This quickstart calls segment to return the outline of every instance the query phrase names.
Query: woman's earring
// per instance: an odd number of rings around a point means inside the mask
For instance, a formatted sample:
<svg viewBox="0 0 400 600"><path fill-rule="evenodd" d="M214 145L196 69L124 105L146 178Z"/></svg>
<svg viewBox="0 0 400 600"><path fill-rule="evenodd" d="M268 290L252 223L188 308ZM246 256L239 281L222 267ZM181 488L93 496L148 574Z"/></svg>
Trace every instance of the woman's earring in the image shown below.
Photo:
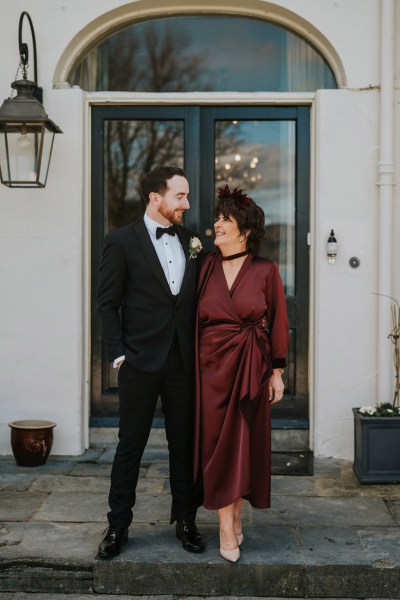
<svg viewBox="0 0 400 600"><path fill-rule="evenodd" d="M239 240L242 244L243 240L241 237Z"/></svg>

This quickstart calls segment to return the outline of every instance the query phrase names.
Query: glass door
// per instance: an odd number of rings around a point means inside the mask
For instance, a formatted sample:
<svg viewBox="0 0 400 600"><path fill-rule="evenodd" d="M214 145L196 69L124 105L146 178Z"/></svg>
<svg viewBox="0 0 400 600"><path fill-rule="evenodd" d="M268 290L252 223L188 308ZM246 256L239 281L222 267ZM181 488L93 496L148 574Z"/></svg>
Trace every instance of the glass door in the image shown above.
<svg viewBox="0 0 400 600"><path fill-rule="evenodd" d="M263 208L265 215L265 239L261 247L260 255L277 262L284 286L289 317L290 333L289 365L285 375L285 398L273 408L273 422L278 427L281 419L293 421L293 427L308 426L308 328L309 264L307 238L309 227L309 107L227 107L205 108L201 114L202 150L201 160L202 170L202 190L201 231L208 247L212 247L212 208L218 187L227 183L231 187L240 187Z"/></svg>
<svg viewBox="0 0 400 600"><path fill-rule="evenodd" d="M291 339L289 367L285 376L287 388L284 401L274 408L273 417L276 426L282 426L281 420L307 424L308 406L308 249L307 245L309 186L309 109L305 107L241 107L233 106L205 107L187 106L165 107L144 106L102 107L92 108L92 391L91 424L96 425L116 425L118 412L116 373L109 366L103 349L99 321L95 311L95 295L103 237L106 232L131 222L144 212L139 190L140 175L161 164L171 164L184 167L189 181L191 210L186 214L185 224L199 233L206 249L213 249L213 209L217 188L227 183L231 186L243 188L265 211L266 236L260 254L277 262L284 283L290 322Z"/></svg>

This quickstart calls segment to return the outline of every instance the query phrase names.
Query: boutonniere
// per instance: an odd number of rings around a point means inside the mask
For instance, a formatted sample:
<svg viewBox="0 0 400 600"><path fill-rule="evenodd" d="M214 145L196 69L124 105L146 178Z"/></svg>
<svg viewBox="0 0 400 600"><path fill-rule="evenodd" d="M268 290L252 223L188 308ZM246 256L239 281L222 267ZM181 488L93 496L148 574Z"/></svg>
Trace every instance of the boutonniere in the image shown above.
<svg viewBox="0 0 400 600"><path fill-rule="evenodd" d="M192 237L190 240L188 248L189 254L189 260L197 258L197 256L201 251L203 247L202 246L200 239L197 237Z"/></svg>

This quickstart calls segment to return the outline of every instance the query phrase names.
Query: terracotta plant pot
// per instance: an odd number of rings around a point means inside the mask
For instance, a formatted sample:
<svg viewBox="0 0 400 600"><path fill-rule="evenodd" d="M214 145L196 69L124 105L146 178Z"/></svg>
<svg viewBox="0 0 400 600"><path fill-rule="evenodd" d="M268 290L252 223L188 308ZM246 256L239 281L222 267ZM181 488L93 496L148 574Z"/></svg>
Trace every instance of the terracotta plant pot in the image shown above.
<svg viewBox="0 0 400 600"><path fill-rule="evenodd" d="M19 420L8 423L11 429L11 446L17 465L22 466L34 467L44 465L51 451L53 440L53 429L57 424L53 422L44 420Z"/></svg>

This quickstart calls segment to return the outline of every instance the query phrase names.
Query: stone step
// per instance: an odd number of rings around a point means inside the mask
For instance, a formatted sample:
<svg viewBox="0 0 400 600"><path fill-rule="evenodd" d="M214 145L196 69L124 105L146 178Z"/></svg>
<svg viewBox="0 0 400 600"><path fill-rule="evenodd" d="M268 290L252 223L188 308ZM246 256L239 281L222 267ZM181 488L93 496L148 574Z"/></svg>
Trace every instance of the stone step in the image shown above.
<svg viewBox="0 0 400 600"><path fill-rule="evenodd" d="M275 496L270 511L255 511L248 506L244 514L245 536L240 562L233 565L219 558L217 520L214 512L199 509L198 524L206 543L206 552L199 555L185 552L174 536L174 527L168 524L169 497L144 495L138 501L136 520L130 529L130 538L120 555L108 561L94 559L103 527L97 493L54 493L36 512L34 521L5 523L0 529L2 547L0 553L0 592L124 594L129 595L222 596L336 598L381 598L400 597L400 553L398 524L379 498L317 498L306 496ZM297 484L294 479L281 478L281 493ZM21 513L21 507L13 513L15 519Z"/></svg>
<svg viewBox="0 0 400 600"><path fill-rule="evenodd" d="M272 429L272 451L277 452L295 452L308 451L309 447L309 429ZM91 448L98 448L111 447L115 448L118 442L118 429L113 427L91 427L89 431ZM164 428L157 428L153 427L150 436L148 443L148 447L167 448Z"/></svg>
<svg viewBox="0 0 400 600"><path fill-rule="evenodd" d="M71 556L67 558L27 558L0 561L0 592L42 593L131 595L220 596L326 598L377 598L400 597L400 566L389 559L372 559L351 546L352 542L346 532L317 528L303 540L303 551L299 552L299 540L295 529L282 526L258 527L247 532L239 564L229 564L218 556L218 543L215 527L202 527L208 551L200 555L187 554L174 542L172 528L146 525L139 528L118 557L108 561L88 560ZM319 540L325 540L323 551ZM350 550L345 550L346 542Z"/></svg>

